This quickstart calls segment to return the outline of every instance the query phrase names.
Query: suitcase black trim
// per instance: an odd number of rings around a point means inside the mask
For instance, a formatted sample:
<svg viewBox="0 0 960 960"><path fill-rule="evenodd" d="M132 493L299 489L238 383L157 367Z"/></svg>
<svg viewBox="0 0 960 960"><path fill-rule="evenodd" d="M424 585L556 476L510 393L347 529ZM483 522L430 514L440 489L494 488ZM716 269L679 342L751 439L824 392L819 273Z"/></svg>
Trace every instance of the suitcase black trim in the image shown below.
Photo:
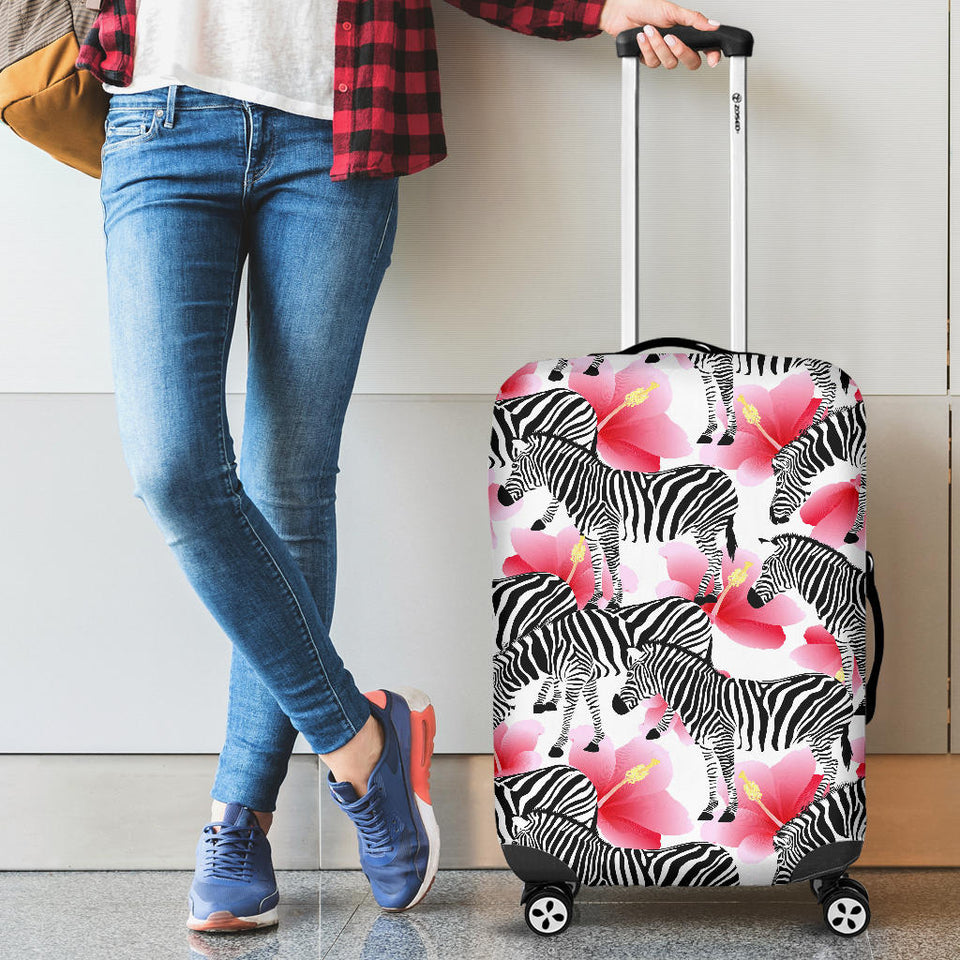
<svg viewBox="0 0 960 960"><path fill-rule="evenodd" d="M554 883L560 881L570 881L579 885L579 879L575 872L563 861L538 849L517 844L508 844L502 843L501 847L507 863L519 879L531 883Z"/></svg>
<svg viewBox="0 0 960 960"><path fill-rule="evenodd" d="M862 841L847 840L830 843L813 850L801 859L791 875L790 882L799 882L823 876L838 874L844 871L860 857L863 845Z"/></svg>

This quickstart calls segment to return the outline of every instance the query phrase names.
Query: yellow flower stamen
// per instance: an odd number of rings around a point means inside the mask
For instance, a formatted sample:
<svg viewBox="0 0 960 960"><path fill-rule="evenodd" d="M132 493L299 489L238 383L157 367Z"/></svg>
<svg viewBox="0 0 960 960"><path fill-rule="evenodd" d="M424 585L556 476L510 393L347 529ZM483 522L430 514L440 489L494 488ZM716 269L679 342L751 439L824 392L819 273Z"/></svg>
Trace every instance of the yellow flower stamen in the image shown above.
<svg viewBox="0 0 960 960"><path fill-rule="evenodd" d="M649 386L637 388L626 395L622 403L605 417L598 425L598 431L614 416L619 412L626 407L638 406L646 401L652 391L660 386L658 382L652 381Z"/></svg>
<svg viewBox="0 0 960 960"><path fill-rule="evenodd" d="M598 808L604 804L614 793L626 784L639 782L646 778L655 766L660 764L660 760L654 757L649 763L637 765L627 771L623 779L606 793L598 802Z"/></svg>
<svg viewBox="0 0 960 960"><path fill-rule="evenodd" d="M566 579L568 583L572 582L573 575L579 563L585 559L586 550L584 543L585 536L581 535L579 541L571 549L570 558L572 566Z"/></svg>
<svg viewBox="0 0 960 960"><path fill-rule="evenodd" d="M718 598L716 605L711 613L715 620L725 596L729 592L731 588L743 585L746 579L746 572L754 563L746 560L743 566L735 569L729 574L726 585Z"/></svg>
<svg viewBox="0 0 960 960"><path fill-rule="evenodd" d="M746 400L741 393L737 398L742 403L744 416L748 423L756 427L772 446L774 450L779 451L782 447L763 429L759 412L756 406Z"/></svg>
<svg viewBox="0 0 960 960"><path fill-rule="evenodd" d="M744 789L749 799L757 803L774 824L779 828L783 828L784 824L776 818L762 802L762 793L759 786L756 782L746 778L744 771L740 771L740 776L744 781Z"/></svg>

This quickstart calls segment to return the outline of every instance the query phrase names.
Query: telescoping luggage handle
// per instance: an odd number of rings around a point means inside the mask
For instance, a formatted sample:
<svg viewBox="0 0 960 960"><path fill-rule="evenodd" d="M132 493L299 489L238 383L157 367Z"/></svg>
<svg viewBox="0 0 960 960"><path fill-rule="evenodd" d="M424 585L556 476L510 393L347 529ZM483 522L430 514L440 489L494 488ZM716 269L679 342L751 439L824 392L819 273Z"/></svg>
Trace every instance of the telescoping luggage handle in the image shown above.
<svg viewBox="0 0 960 960"><path fill-rule="evenodd" d="M730 193L731 254L730 263L731 349L738 352L747 350L746 281L747 277L746 186L746 60L753 52L753 36L746 30L722 24L714 31L701 31L691 27L678 25L657 30L663 35L672 34L694 50L719 48L730 61L729 102L730 155L731 188ZM625 345L639 342L638 229L639 168L638 159L640 49L637 38L643 26L621 32L616 39L616 50L622 64L621 193L621 343Z"/></svg>

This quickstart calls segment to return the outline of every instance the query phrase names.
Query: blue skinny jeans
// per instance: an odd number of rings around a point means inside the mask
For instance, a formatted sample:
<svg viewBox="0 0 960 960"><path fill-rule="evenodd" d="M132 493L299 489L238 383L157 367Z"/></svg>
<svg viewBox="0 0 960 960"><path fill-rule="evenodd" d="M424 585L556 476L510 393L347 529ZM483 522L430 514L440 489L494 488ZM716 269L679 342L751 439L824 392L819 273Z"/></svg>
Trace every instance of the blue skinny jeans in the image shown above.
<svg viewBox="0 0 960 960"><path fill-rule="evenodd" d="M397 226L398 178L330 181L333 123L173 83L140 93L110 95L100 191L104 217L112 371L121 444L134 487L190 584L232 642L226 735L210 797L273 812L298 730L316 753L328 753L346 744L367 721L371 709L330 639L336 576L335 494L341 433L369 317L391 255ZM226 417L225 376L244 260L248 269L248 372L240 469Z"/></svg>

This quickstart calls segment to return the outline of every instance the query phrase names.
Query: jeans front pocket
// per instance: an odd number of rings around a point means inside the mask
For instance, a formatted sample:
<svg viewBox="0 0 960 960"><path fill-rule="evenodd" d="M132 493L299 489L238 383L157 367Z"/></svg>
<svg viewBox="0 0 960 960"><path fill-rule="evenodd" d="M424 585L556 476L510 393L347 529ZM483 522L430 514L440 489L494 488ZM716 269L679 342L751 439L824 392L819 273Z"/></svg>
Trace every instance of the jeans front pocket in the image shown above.
<svg viewBox="0 0 960 960"><path fill-rule="evenodd" d="M127 108L109 109L105 122L105 138L103 150L122 148L152 140L158 135L163 113L162 108Z"/></svg>

